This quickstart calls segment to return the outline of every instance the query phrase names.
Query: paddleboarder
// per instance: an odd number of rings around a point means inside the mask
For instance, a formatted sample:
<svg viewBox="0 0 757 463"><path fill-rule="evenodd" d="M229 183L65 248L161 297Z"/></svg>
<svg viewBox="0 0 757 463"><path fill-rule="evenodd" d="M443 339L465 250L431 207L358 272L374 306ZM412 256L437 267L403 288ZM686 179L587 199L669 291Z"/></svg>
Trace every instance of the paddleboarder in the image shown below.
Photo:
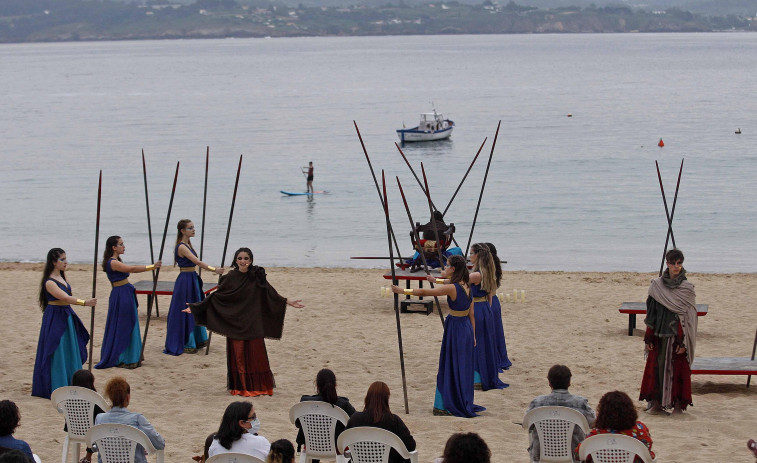
<svg viewBox="0 0 757 463"><path fill-rule="evenodd" d="M313 183L314 173L313 163L314 162L310 161L308 167L302 167L302 174L306 175L307 187L307 193L314 193Z"/></svg>

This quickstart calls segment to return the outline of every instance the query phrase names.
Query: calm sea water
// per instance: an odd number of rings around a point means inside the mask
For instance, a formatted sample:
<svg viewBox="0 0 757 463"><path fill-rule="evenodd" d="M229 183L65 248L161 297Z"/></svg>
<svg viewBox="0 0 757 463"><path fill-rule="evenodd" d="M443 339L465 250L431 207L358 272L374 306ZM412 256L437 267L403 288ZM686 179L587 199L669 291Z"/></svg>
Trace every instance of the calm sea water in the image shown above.
<svg viewBox="0 0 757 463"><path fill-rule="evenodd" d="M417 123L418 114L435 107L458 124L450 141L406 146L404 151L417 170L423 162L436 206L445 206L485 136L489 141L445 218L457 225L457 241L466 246L497 122L502 123L472 241L493 241L512 270L657 270L668 229L654 162L658 160L671 206L680 160L685 160L673 227L677 245L685 251L689 271L754 272L757 252L754 230L757 223L757 78L757 34L532 35L205 40L0 45L0 136L2 140L0 260L41 261L50 247L63 247L72 262L92 262L98 170L104 171L100 249L109 234L124 236L127 262L138 263L150 259L140 151L146 152L155 254L159 252L176 162L181 163L164 260L170 261L178 218L192 218L199 230L193 244L199 249L206 145L211 149L203 260L220 264L239 154L245 155L228 249L249 245L262 266L378 267L381 262L350 260L350 256L388 254L383 211L352 122L357 121L378 176L386 168L391 218L404 252L409 254L408 222L394 178L399 175L416 221L429 220L424 197L394 146L396 128ZM311 160L315 163L315 188L330 193L313 198L281 196L279 190L304 190L305 182L299 168Z"/></svg>

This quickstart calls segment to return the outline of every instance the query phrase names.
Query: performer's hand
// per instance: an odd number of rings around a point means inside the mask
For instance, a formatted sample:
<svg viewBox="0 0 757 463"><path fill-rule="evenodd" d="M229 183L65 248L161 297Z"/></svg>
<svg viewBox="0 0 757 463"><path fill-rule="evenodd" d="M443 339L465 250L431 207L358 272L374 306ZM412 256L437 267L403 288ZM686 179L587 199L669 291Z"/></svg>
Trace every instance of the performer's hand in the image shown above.
<svg viewBox="0 0 757 463"><path fill-rule="evenodd" d="M645 350L646 352L650 352L654 350L654 344L652 343L647 343L649 344L645 344Z"/></svg>
<svg viewBox="0 0 757 463"><path fill-rule="evenodd" d="M398 286L396 285L391 285L391 289L393 293L398 294L403 294L404 290Z"/></svg>
<svg viewBox="0 0 757 463"><path fill-rule="evenodd" d="M92 299L87 299L84 304L86 306L93 307L96 305L97 301L97 299L95 298L90 298Z"/></svg>
<svg viewBox="0 0 757 463"><path fill-rule="evenodd" d="M686 352L686 347L684 346L680 346L676 349L675 353L680 355L681 354L685 354Z"/></svg>
<svg viewBox="0 0 757 463"><path fill-rule="evenodd" d="M426 280L431 283L436 283L436 278L430 275L428 275L427 277L426 275Z"/></svg>
<svg viewBox="0 0 757 463"><path fill-rule="evenodd" d="M159 260L154 263L155 268L160 268L162 265L162 261Z"/></svg>
<svg viewBox="0 0 757 463"><path fill-rule="evenodd" d="M473 339L474 343L474 347L478 346L477 345L475 334Z"/></svg>
<svg viewBox="0 0 757 463"><path fill-rule="evenodd" d="M287 299L286 304L291 306L295 308L303 308L305 307L302 303L301 305L301 300L295 300L291 301Z"/></svg>
<svg viewBox="0 0 757 463"><path fill-rule="evenodd" d="M219 275L223 275L223 274L225 270L223 267L220 267L215 269L215 273L217 273Z"/></svg>

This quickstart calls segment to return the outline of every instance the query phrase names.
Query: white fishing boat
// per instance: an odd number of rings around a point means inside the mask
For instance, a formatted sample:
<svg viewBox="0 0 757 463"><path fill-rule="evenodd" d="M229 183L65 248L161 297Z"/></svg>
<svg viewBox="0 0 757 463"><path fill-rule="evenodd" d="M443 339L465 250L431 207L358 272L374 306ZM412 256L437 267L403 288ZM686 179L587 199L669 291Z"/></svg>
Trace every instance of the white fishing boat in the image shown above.
<svg viewBox="0 0 757 463"><path fill-rule="evenodd" d="M452 120L446 119L434 109L432 113L422 113L420 116L420 121L418 126L408 129L405 128L396 130L399 138L402 143L407 142L430 141L444 139L450 137L455 124Z"/></svg>

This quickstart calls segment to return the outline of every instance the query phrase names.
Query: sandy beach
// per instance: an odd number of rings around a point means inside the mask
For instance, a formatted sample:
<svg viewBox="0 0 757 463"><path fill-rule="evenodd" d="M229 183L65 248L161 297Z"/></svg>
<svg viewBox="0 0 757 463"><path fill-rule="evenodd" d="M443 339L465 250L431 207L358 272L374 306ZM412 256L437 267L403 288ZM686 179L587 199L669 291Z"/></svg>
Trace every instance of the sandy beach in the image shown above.
<svg viewBox="0 0 757 463"><path fill-rule="evenodd" d="M510 388L476 393L475 402L488 408L480 417L469 419L431 416L442 328L438 314L402 314L401 323L410 414L405 416L393 300L380 297L384 270L268 268L269 280L283 296L302 299L306 309L288 309L282 340L265 342L277 385L273 396L252 399L262 424L260 434L272 441L283 437L294 441L295 427L288 421L289 408L304 394L314 394L313 380L317 371L327 366L336 372L339 394L347 396L357 409L362 409L364 395L371 382L382 379L391 387L391 410L401 416L415 437L421 462L430 462L441 454L446 439L456 431L477 431L491 447L494 462L527 462L528 435L519 424L532 397L550 392L545 373L555 363L567 364L573 372L571 392L588 398L594 408L603 393L617 388L637 399L644 365L641 318L632 337L627 336L627 316L617 313L623 301L644 301L652 273L504 272L502 291L526 290L525 303L503 303L503 320L512 369L499 376ZM93 370L100 393L111 376L123 375L132 386L131 410L143 413L166 439L166 462L191 462L190 457L199 453L205 436L217 428L226 405L237 399L226 391L225 341L219 334L213 337L209 355L198 354L175 357L162 354L169 297L159 298L160 317L151 319L143 366L135 370ZM744 443L757 435L753 414L757 386L746 389L746 376L693 376L694 406L681 416L647 416L643 402L636 402L640 417L650 428L659 462L753 461ZM0 359L0 398L14 400L23 414L15 436L27 441L44 462L60 461L64 437L63 420L50 401L30 396L33 366L42 314L36 303L42 264L4 263L0 265L0 298L7 303L0 332L4 342ZM709 315L699 318L697 357L749 357L755 333L753 298L757 292L757 274L690 274L688 279L696 286L697 302L709 304ZM103 271L98 271L98 304L94 319L94 362L99 360L110 288ZM92 281L92 266L73 265L66 273L75 297L89 297ZM90 308L75 307L85 326L90 328ZM169 267L160 272L160 280L173 281L178 271ZM140 324L143 331L146 319L146 297L140 296ZM130 277L132 282L149 278L143 274Z"/></svg>

